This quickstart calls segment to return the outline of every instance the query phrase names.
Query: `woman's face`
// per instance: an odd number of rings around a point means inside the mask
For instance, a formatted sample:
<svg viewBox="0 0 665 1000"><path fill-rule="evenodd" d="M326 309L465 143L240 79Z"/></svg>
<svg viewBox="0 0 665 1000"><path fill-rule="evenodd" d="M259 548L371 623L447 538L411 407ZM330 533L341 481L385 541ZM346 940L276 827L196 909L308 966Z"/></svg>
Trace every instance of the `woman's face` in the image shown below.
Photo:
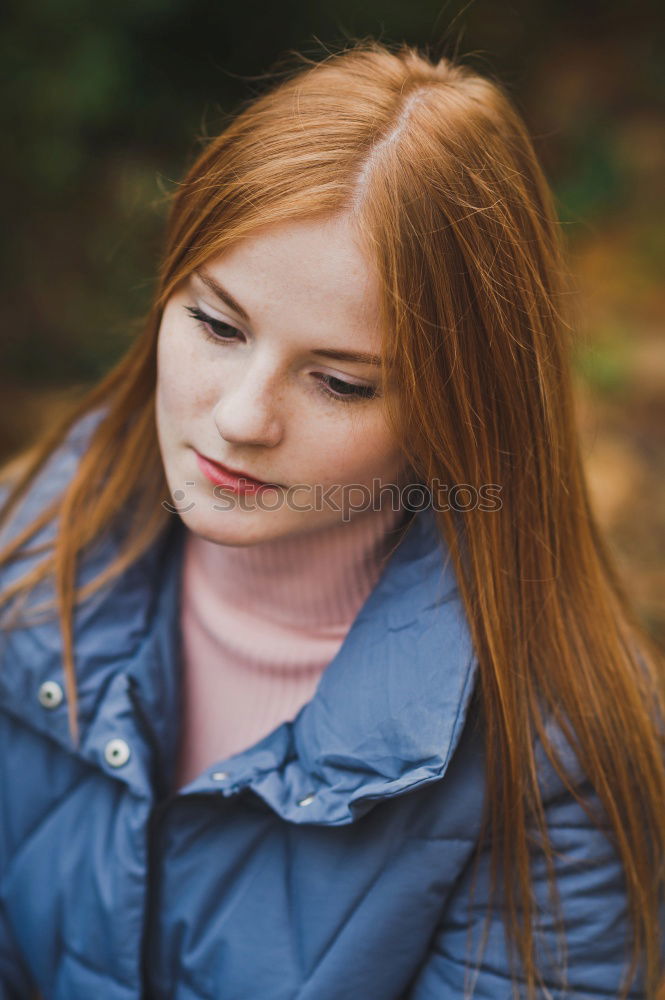
<svg viewBox="0 0 665 1000"><path fill-rule="evenodd" d="M304 532L346 521L392 502L388 491L378 498L382 485L401 484L405 463L384 419L385 387L379 383L380 369L367 361L324 356L321 351L379 354L378 292L371 272L355 243L347 216L283 223L267 227L200 269L171 296L163 313L158 338L156 412L159 441L171 498L165 499L193 532L218 543L242 545ZM236 492L210 478L205 458L276 486L251 493Z"/></svg>

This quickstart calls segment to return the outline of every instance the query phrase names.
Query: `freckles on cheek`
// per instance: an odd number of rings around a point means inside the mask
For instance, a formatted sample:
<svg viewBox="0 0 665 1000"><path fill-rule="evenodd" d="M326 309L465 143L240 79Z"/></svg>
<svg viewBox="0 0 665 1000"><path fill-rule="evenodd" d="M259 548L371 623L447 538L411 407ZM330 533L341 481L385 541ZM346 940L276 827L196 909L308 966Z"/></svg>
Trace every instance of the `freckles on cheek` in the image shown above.
<svg viewBox="0 0 665 1000"><path fill-rule="evenodd" d="M401 462L401 456L392 437L382 428L369 428L363 436L349 440L344 456L342 460L350 477L359 482L370 483L374 477L391 480L397 475Z"/></svg>
<svg viewBox="0 0 665 1000"><path fill-rule="evenodd" d="M171 412L183 412L201 409L211 397L210 367L198 365L191 352L175 344L174 338L166 338L158 352L158 390L163 406Z"/></svg>
<svg viewBox="0 0 665 1000"><path fill-rule="evenodd" d="M347 433L331 435L327 438L320 436L311 441L308 453L316 480L327 484L364 483L371 480L374 474L379 474L386 467L385 444L368 428L365 433L351 434Z"/></svg>
<svg viewBox="0 0 665 1000"><path fill-rule="evenodd" d="M182 410L187 401L188 395L184 386L182 374L170 369L168 365L162 365L159 372L158 381L158 394L161 406L166 415Z"/></svg>

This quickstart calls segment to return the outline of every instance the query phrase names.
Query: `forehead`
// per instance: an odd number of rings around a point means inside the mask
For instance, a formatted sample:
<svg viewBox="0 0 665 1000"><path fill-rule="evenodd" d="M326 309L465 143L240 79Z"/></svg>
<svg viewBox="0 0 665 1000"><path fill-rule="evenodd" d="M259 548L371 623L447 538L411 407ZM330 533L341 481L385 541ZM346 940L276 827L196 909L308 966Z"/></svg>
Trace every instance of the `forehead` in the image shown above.
<svg viewBox="0 0 665 1000"><path fill-rule="evenodd" d="M357 347L360 338L367 348L378 349L380 344L378 283L371 262L362 254L351 221L344 217L290 221L265 227L239 242L223 254L207 261L203 270L228 290L249 315L251 325L255 330L264 325L272 327L287 321L293 332L304 333L308 328L311 334L325 332L337 340L351 337Z"/></svg>

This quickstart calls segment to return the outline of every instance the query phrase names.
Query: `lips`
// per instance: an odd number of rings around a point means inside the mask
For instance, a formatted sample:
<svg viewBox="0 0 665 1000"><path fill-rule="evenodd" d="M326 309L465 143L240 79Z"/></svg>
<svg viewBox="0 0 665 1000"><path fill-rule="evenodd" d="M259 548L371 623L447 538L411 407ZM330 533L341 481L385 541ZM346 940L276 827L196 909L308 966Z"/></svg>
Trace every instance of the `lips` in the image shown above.
<svg viewBox="0 0 665 1000"><path fill-rule="evenodd" d="M262 481L241 470L234 469L221 463L207 459L206 460L217 467L222 471L230 474L238 478L242 478L251 482L264 485L271 485L265 482L267 481Z"/></svg>
<svg viewBox="0 0 665 1000"><path fill-rule="evenodd" d="M217 485L241 492L251 492L261 488L280 488L280 484L270 483L260 480L240 470L233 470L196 452L198 464L207 478Z"/></svg>

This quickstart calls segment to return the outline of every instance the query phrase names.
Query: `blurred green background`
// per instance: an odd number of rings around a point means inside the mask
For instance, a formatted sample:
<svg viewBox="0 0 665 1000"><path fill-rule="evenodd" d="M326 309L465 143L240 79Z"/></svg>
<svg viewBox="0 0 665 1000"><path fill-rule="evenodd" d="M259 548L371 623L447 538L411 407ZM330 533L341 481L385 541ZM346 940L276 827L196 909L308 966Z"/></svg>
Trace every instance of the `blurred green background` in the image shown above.
<svg viewBox="0 0 665 1000"><path fill-rule="evenodd" d="M357 36L429 45L434 55L459 53L474 67L501 77L525 118L555 194L577 288L578 333L575 366L580 430L595 507L642 618L656 639L665 644L665 449L664 226L661 183L665 172L665 72L662 5L654 1L541 0L454 2L371 0L231 4L213 0L119 0L111 5L82 0L13 0L5 8L0 42L3 94L0 107L5 152L0 163L4 209L1 280L0 401L0 462L28 444L56 411L102 375L125 350L150 299L165 214L164 199L198 151L200 136L215 134L237 101L259 91L278 57L295 48L315 58Z"/></svg>

